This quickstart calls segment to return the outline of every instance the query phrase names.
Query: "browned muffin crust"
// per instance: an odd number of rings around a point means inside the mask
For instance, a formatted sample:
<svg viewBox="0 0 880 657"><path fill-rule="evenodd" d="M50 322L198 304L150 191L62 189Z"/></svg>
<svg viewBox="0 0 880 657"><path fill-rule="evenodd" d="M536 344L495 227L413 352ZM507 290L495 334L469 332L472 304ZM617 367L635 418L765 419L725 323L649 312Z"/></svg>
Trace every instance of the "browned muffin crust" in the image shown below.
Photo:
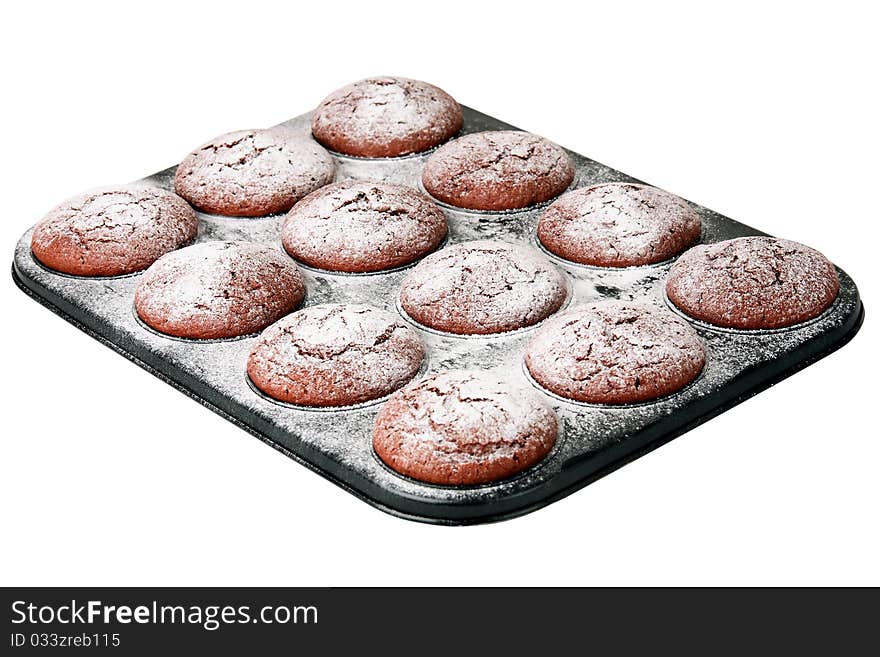
<svg viewBox="0 0 880 657"><path fill-rule="evenodd" d="M529 372L540 385L557 395L581 402L612 404L636 403L651 400L677 391L695 379L705 364L705 352L702 342L692 327L668 310L645 304L606 301L567 311L540 328L528 345L525 360Z"/></svg>
<svg viewBox="0 0 880 657"><path fill-rule="evenodd" d="M287 252L302 263L327 270L349 272L374 272L410 264L435 250L446 236L447 222L442 212L428 197L409 187L380 182L344 181L327 186L309 195L297 203L286 216L282 226L282 242Z"/></svg>
<svg viewBox="0 0 880 657"><path fill-rule="evenodd" d="M144 185L122 185L102 188L73 197L52 210L37 224L32 235L31 248L36 259L49 268L69 274L83 276L116 276L144 270L161 256L192 241L197 234L198 222L195 212L183 199L163 189Z"/></svg>
<svg viewBox="0 0 880 657"><path fill-rule="evenodd" d="M676 256L699 240L701 231L701 219L695 209L682 199L654 187L633 183L604 183L566 193L546 209L539 220L537 231L539 240L550 252L569 261L601 267L624 267L646 265L660 262Z"/></svg>
<svg viewBox="0 0 880 657"><path fill-rule="evenodd" d="M175 177L175 188L178 194L202 211L222 215L247 217L268 215L287 211L303 196L333 181L335 173L335 164L331 155L312 139L282 127L260 130L243 130L219 136L189 154L178 166Z"/></svg>
<svg viewBox="0 0 880 657"><path fill-rule="evenodd" d="M556 414L542 403L534 393L511 386L504 377L485 371L446 371L413 384L395 393L381 408L374 425L373 446L378 457L393 470L417 480L440 485L474 485L495 482L515 475L539 463L550 452L557 438L558 427Z"/></svg>
<svg viewBox="0 0 880 657"><path fill-rule="evenodd" d="M835 266L819 252L796 242L770 237L744 237L692 248L675 263L667 278L666 293L671 302L689 316L718 326L740 329L772 329L790 326L818 316L831 305L838 293L840 285Z"/></svg>
<svg viewBox="0 0 880 657"><path fill-rule="evenodd" d="M135 308L140 319L157 331L178 337L194 339L221 339L250 334L260 330L295 309L304 299L305 286L298 268L285 254L270 246L248 242L212 241L193 245L168 254L156 261L143 275L135 291Z"/></svg>
<svg viewBox="0 0 880 657"><path fill-rule="evenodd" d="M315 139L330 149L339 153L362 157L394 157L428 150L441 144L459 132L462 126L462 112L457 102L443 90L424 82L405 78L388 76L364 79L339 89L323 100L312 116L312 132Z"/></svg>
<svg viewBox="0 0 880 657"><path fill-rule="evenodd" d="M250 354L247 366L248 375L256 387L274 399L298 405L323 407L349 405L383 397L404 385L417 373L424 356L424 348L415 332L390 313L367 305L347 304L324 304L304 309L288 315L265 330Z"/></svg>
<svg viewBox="0 0 880 657"><path fill-rule="evenodd" d="M574 180L574 165L564 149L549 140L529 133L517 131L489 131L465 135L441 147L429 157L423 170L422 181L424 188L433 196L444 203L461 208L488 211L498 211L518 209L546 201L562 193Z"/></svg>
<svg viewBox="0 0 880 657"><path fill-rule="evenodd" d="M491 334L514 330L536 324L560 308L567 297L568 285L564 275L535 249L498 241L482 240L453 245L428 256L407 274L401 285L400 302L407 314L421 324L442 331L459 334Z"/></svg>

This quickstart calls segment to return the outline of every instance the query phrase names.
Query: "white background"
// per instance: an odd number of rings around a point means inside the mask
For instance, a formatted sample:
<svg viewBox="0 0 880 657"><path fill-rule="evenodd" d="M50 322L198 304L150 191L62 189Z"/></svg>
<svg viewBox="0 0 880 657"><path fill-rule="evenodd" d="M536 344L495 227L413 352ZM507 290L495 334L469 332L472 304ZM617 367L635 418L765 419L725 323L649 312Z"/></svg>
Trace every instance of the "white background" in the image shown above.
<svg viewBox="0 0 880 657"><path fill-rule="evenodd" d="M311 109L324 95L344 84L372 74L398 74L437 83L458 100L756 227L818 247L857 280L867 307L867 324L850 346L567 499L520 519L488 526L449 528L408 523L375 510L274 451L75 329L20 293L6 275L2 281L2 451L0 455L0 583L8 585L709 584L879 584L880 442L876 428L878 279L878 20L858 3L733 4L726 13L700 4L665 7L607 2L572 13L573 3L401 3L400 7L335 2L262 4L100 5L17 3L0 18L3 213L0 243L9 262L17 238L55 203L92 186L133 180L174 163L199 143L227 130L270 125Z"/></svg>

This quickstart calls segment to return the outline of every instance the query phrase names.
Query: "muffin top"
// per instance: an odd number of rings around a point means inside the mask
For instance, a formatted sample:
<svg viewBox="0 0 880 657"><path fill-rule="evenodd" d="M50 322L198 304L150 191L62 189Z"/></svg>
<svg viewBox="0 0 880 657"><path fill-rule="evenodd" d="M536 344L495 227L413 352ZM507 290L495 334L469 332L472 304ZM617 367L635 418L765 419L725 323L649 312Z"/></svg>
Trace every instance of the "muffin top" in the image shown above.
<svg viewBox="0 0 880 657"><path fill-rule="evenodd" d="M198 226L196 214L186 202L175 194L159 188L143 185L122 185L102 188L73 197L51 210L34 228L31 245L33 254L42 264L61 272L83 276L115 276L143 270L161 256L188 243L196 237Z"/></svg>
<svg viewBox="0 0 880 657"><path fill-rule="evenodd" d="M179 337L194 339L222 339L253 333L262 329L297 307L304 298L305 286L298 268L285 254L270 246L248 242L226 241L211 241L193 245L168 254L156 261L142 276L135 291L135 307L139 317L148 325L160 332Z"/></svg>
<svg viewBox="0 0 880 657"><path fill-rule="evenodd" d="M482 240L457 244L443 249L427 257L408 273L402 282L400 300L402 307L413 319L426 326L442 331L459 334L490 334L514 330L536 324L560 308L566 299L568 286L564 275L538 252L531 248L498 241Z"/></svg>
<svg viewBox="0 0 880 657"><path fill-rule="evenodd" d="M328 270L350 272L367 272L384 270L409 264L436 249L447 234L447 222L441 210L424 195L409 187L380 182L344 181L327 186L309 195L296 204L287 215L282 225L282 242L288 253L305 264Z"/></svg>
<svg viewBox="0 0 880 657"><path fill-rule="evenodd" d="M384 396L408 382L417 372L424 356L424 349L417 335L395 315L371 306L355 304L322 304L301 310L284 317L264 331L250 353L247 370L252 381L261 391L280 401L307 406L338 406L359 403Z"/></svg>
<svg viewBox="0 0 880 657"><path fill-rule="evenodd" d="M582 402L615 404L642 402L675 392L692 381L701 371L705 361L704 347L695 330L669 310L645 304L605 301L565 312L540 328L528 346L525 361L530 374L543 387L560 396Z"/></svg>
<svg viewBox="0 0 880 657"><path fill-rule="evenodd" d="M494 211L518 209L546 201L562 193L574 179L573 163L565 151L554 143L536 135L519 131L487 131L465 135L441 147L427 159L422 176L423 187L435 198L450 205L467 209Z"/></svg>
<svg viewBox="0 0 880 657"><path fill-rule="evenodd" d="M392 157L421 152L435 147L458 133L462 125L462 112L457 102L443 90L424 82L398 77L377 77L361 80L335 91L321 102L312 117L312 133L316 140L336 152L361 157Z"/></svg>
<svg viewBox="0 0 880 657"><path fill-rule="evenodd" d="M689 316L718 326L740 329L774 329L793 325L817 316L830 306L839 292L839 282L835 266L816 250L795 242L771 237L744 237L692 248L679 258L670 271L666 284L666 293L671 302Z"/></svg>
<svg viewBox="0 0 880 657"><path fill-rule="evenodd" d="M558 426L556 414L541 402L534 393L511 385L504 377L491 372L454 370L440 373L410 385L392 395L380 410L374 427L373 446L380 459L395 471L421 481L443 485L473 485L494 482L514 475L540 462L552 448L557 438Z"/></svg>
<svg viewBox="0 0 880 657"><path fill-rule="evenodd" d="M540 241L549 251L566 260L601 267L625 267L652 264L672 258L699 240L701 229L700 215L687 202L657 188L633 183L604 183L566 193L546 209L540 218L537 231Z"/></svg>
<svg viewBox="0 0 880 657"><path fill-rule="evenodd" d="M262 216L287 211L303 196L333 181L335 173L335 164L330 154L312 139L283 127L237 131L218 136L189 154L178 166L175 177L175 188L178 194L203 212L232 216Z"/></svg>

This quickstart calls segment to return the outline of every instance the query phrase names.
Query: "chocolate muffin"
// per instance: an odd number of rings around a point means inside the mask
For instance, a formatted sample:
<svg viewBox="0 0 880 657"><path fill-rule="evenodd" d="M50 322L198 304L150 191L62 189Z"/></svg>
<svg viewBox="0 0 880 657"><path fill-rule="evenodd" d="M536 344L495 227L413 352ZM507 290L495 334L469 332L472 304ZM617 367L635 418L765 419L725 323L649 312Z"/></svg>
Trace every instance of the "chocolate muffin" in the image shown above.
<svg viewBox="0 0 880 657"><path fill-rule="evenodd" d="M695 379L705 364L705 353L703 344L692 327L669 311L652 306L614 301L606 301L568 311L539 329L527 347L525 361L530 374L541 386L558 395L576 401L607 404L621 404L643 402L676 392Z"/></svg>
<svg viewBox="0 0 880 657"><path fill-rule="evenodd" d="M178 337L194 339L221 339L245 335L259 331L296 308L303 300L305 289L300 272L290 259L278 250L262 244L230 241L211 241L190 246L168 254L156 261L143 275L135 291L135 308L141 320L157 331Z"/></svg>
<svg viewBox="0 0 880 657"><path fill-rule="evenodd" d="M542 244L551 252L564 259L583 264L604 267L625 267L653 264L676 256L699 240L701 231L701 219L695 209L682 199L656 188L641 184L616 182L600 184L566 193L546 209L539 220L537 234Z"/></svg>
<svg viewBox="0 0 880 657"><path fill-rule="evenodd" d="M393 470L419 481L442 485L474 485L495 482L512 476L540 462L550 451L556 441L558 428L556 415L530 392L511 386L503 376L483 371L446 371L413 384L397 392L383 405L376 419L373 435L373 447L379 458Z"/></svg>
<svg viewBox="0 0 880 657"><path fill-rule="evenodd" d="M310 307L287 316L265 330L251 352L247 366L248 375L256 387L271 397L289 403L308 406L328 407L354 404L382 397L403 386L417 373L424 356L424 348L415 332L406 326L394 315L367 305L339 304L326 304Z"/></svg>
<svg viewBox="0 0 880 657"><path fill-rule="evenodd" d="M518 209L546 201L562 193L574 180L574 166L566 152L553 142L529 133L517 131L489 131L465 135L440 148L428 158L422 173L423 187L435 198L450 205L467 209L493 211Z"/></svg>
<svg viewBox="0 0 880 657"><path fill-rule="evenodd" d="M666 293L671 302L689 316L718 326L739 329L772 329L790 326L818 316L832 304L839 291L839 281L835 267L819 252L796 242L770 237L745 237L691 248L672 267L666 282Z"/></svg>
<svg viewBox="0 0 880 657"><path fill-rule="evenodd" d="M278 127L262 130L244 130L221 135L189 154L178 166L175 177L175 188L178 194L202 211L221 215L251 217L267 215L287 211L303 196L333 181L335 173L335 164L330 154L314 141L287 128Z"/></svg>
<svg viewBox="0 0 880 657"><path fill-rule="evenodd" d="M116 276L144 270L161 256L180 247L193 240L197 233L198 221L195 213L183 199L168 191L144 185L121 185L98 189L69 199L49 212L36 226L32 235L31 247L34 257L45 266L64 273L82 276Z"/></svg>
<svg viewBox="0 0 880 657"><path fill-rule="evenodd" d="M291 256L308 265L328 270L347 272L373 272L410 264L436 249L446 235L447 223L442 211L424 195L409 187L379 182L346 181L327 186L309 195L296 204L284 220L282 227L282 240L284 247Z"/></svg>
<svg viewBox="0 0 880 657"><path fill-rule="evenodd" d="M566 299L568 289L565 276L545 258L533 249L503 242L486 240L462 243L442 249L424 259L403 280L400 295L401 305L408 315L423 325L442 331L458 334L491 334L514 330L536 324L560 308Z"/></svg>
<svg viewBox="0 0 880 657"><path fill-rule="evenodd" d="M462 112L457 102L443 90L424 82L398 77L377 77L362 80L339 89L323 100L312 116L312 133L317 141L336 152L361 157L392 157L421 152L436 147L458 133L462 126Z"/></svg>

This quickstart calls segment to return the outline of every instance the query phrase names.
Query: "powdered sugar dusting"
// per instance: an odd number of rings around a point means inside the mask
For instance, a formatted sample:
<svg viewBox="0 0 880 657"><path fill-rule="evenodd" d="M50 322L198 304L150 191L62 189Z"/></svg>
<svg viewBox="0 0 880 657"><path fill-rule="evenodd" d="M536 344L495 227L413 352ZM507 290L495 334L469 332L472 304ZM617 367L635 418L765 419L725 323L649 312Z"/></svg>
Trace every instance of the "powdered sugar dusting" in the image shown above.
<svg viewBox="0 0 880 657"><path fill-rule="evenodd" d="M605 301L571 310L555 318L539 329L529 344L526 354L526 363L533 377L546 388L566 398L595 403L631 403L643 401L674 392L693 380L699 373L705 362L704 348L694 329L670 312L651 305Z"/></svg>
<svg viewBox="0 0 880 657"><path fill-rule="evenodd" d="M368 181L346 181L327 186L311 194L299 202L285 218L282 228L282 239L285 249L294 257L307 264L329 270L352 272L378 271L408 264L434 250L447 234L445 215L427 197L408 187Z"/></svg>
<svg viewBox="0 0 880 657"><path fill-rule="evenodd" d="M682 256L670 272L666 289L669 299L688 315L716 325L745 329L782 327L804 321L820 314L832 303L839 290L839 281L834 267L821 253L796 242L768 237L746 237L693 248Z"/></svg>
<svg viewBox="0 0 880 657"><path fill-rule="evenodd" d="M448 247L428 257L413 269L402 282L400 294L401 305L411 317L425 325L439 330L462 334L485 334L502 332L533 325L559 309L566 297L567 287L564 275L534 249L499 241L479 240Z"/></svg>
<svg viewBox="0 0 880 657"><path fill-rule="evenodd" d="M294 404L324 406L353 404L383 396L402 386L416 374L424 356L424 348L415 332L390 313L367 305L351 304L322 304L299 311L280 320L265 330L251 352L248 362L248 372L255 385L274 398Z"/></svg>
<svg viewBox="0 0 880 657"><path fill-rule="evenodd" d="M459 207L486 210L515 209L542 202L559 194L572 182L574 175L573 164L564 150L552 142L536 135L518 131L486 131L463 136L443 146L428 158L422 173L422 181L426 190L441 201Z"/></svg>
<svg viewBox="0 0 880 657"><path fill-rule="evenodd" d="M539 401L534 394L512 385L496 374L475 370L453 370L438 374L411 385L395 394L378 414L374 436L374 447L381 458L393 468L416 478L437 483L480 483L508 476L533 464L552 449L557 433L557 420L554 412Z"/></svg>
<svg viewBox="0 0 880 657"><path fill-rule="evenodd" d="M109 276L143 270L162 255L183 245L195 238L198 226L196 215L186 202L171 192L143 185L122 185L102 188L73 197L51 210L35 228L32 240L32 248L36 257L49 267L71 274Z"/></svg>
<svg viewBox="0 0 880 657"><path fill-rule="evenodd" d="M649 186L631 183L606 183L568 192L546 209L538 223L538 237L546 248L561 257L576 262L598 266L626 267L660 262L677 255L699 239L701 226L699 214L685 201L664 191Z"/></svg>
<svg viewBox="0 0 880 657"><path fill-rule="evenodd" d="M447 140L460 130L462 123L461 109L452 97L437 87L420 81L397 77L378 77L363 80L339 89L323 100L313 114L312 131L316 139L335 151L357 156L374 157L391 157L427 150Z"/></svg>
<svg viewBox="0 0 880 657"><path fill-rule="evenodd" d="M304 297L304 283L295 265L284 255L272 247L249 242L213 241L194 245L163 256L143 274L135 293L135 305L141 320L160 331L181 337L202 338L221 338L247 334L259 330L295 308Z"/></svg>
<svg viewBox="0 0 880 657"><path fill-rule="evenodd" d="M238 131L219 136L189 154L179 165L175 177L175 187L178 193L199 209L216 214L238 216L262 216L288 210L296 201L312 191L332 182L336 166L329 153L311 139L286 128L277 127L272 129Z"/></svg>

